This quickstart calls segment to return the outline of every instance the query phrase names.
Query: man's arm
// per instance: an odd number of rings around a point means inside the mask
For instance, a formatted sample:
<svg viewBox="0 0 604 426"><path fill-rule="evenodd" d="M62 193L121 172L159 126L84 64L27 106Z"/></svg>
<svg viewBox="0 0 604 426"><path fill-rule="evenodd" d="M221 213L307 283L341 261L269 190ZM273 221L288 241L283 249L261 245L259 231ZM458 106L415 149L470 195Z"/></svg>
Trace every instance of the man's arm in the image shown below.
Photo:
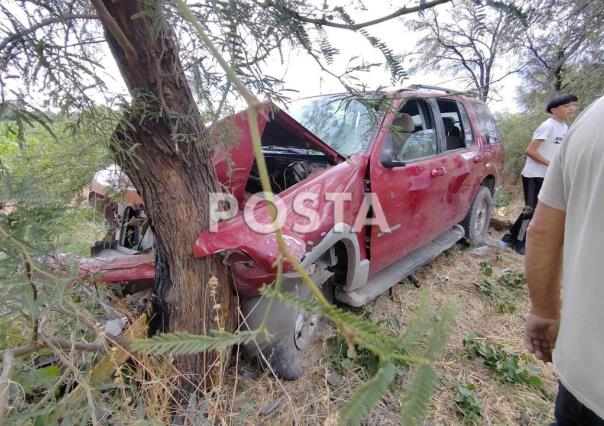
<svg viewBox="0 0 604 426"><path fill-rule="evenodd" d="M525 154L536 162L549 166L550 161L541 155L538 150L539 146L545 141L542 139L532 139L525 151Z"/></svg>
<svg viewBox="0 0 604 426"><path fill-rule="evenodd" d="M539 202L528 229L526 246L525 267L531 305L530 313L527 319L525 340L525 344L528 350L544 361L551 361L551 353L554 347L558 331L561 301L561 275L562 271L565 212L551 207L546 204Z"/></svg>

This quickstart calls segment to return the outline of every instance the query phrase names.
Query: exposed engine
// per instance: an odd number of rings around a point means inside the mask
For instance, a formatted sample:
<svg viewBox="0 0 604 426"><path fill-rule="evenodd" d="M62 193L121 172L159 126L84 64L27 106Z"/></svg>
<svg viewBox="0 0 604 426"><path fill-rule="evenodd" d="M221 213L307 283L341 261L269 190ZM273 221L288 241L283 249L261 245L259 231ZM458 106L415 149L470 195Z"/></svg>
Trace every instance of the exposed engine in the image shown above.
<svg viewBox="0 0 604 426"><path fill-rule="evenodd" d="M290 152L277 153L269 152L265 152L265 155L271 186L274 193L279 193L292 186L308 178L315 170L326 167L329 163L324 155L305 154ZM245 191L249 193L254 193L262 191L261 183L256 163L255 162L251 169Z"/></svg>

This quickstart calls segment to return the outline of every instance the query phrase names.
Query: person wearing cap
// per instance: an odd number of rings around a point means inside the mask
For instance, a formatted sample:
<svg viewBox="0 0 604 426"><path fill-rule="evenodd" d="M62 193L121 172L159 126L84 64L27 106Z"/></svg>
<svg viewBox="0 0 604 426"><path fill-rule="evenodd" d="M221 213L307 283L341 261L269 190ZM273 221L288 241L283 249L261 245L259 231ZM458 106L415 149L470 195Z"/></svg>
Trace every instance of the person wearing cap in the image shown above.
<svg viewBox="0 0 604 426"><path fill-rule="evenodd" d="M503 236L502 240L513 247L519 254L524 254L526 230L531 219L538 200L538 196L548 167L554 156L558 151L568 129L566 122L576 111L577 96L569 94L553 97L547 105L546 110L551 116L538 127L533 134L532 139L525 152L527 156L526 162L522 172L522 177L525 207L515 222L509 233Z"/></svg>

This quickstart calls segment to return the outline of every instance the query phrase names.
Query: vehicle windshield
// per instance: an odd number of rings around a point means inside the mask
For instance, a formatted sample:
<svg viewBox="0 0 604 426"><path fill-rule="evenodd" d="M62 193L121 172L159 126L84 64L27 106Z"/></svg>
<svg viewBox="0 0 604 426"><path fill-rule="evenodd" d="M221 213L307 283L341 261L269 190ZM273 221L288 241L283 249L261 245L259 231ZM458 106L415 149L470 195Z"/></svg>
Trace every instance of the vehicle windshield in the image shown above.
<svg viewBox="0 0 604 426"><path fill-rule="evenodd" d="M345 157L355 154L366 153L372 136L379 122L380 114L377 104L378 98L358 100L353 98L349 95L330 95L321 97L309 98L295 101L290 104L288 113L300 123L337 152Z"/></svg>

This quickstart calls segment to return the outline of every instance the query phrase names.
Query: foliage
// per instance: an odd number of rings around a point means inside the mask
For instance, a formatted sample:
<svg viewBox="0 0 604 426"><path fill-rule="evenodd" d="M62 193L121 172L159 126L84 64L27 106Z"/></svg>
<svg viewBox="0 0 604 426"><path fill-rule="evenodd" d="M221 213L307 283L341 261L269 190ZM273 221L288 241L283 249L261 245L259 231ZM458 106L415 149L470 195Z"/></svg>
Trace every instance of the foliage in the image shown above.
<svg viewBox="0 0 604 426"><path fill-rule="evenodd" d="M388 362L381 366L372 378L363 385L357 389L350 401L342 408L339 414L339 424L344 425L360 425L362 420L376 403L394 379L396 370L393 363ZM431 393L431 391L428 395L428 399Z"/></svg>
<svg viewBox="0 0 604 426"><path fill-rule="evenodd" d="M532 112L512 114L497 114L495 117L497 122L497 126L501 134L506 155L505 159L504 178L509 180L520 176L521 171L524 166L525 160L524 152L532 138L532 135L535 130L547 117L543 107L544 103L539 110ZM511 183L515 183L513 179Z"/></svg>
<svg viewBox="0 0 604 426"><path fill-rule="evenodd" d="M517 290L523 288L527 280L523 272L517 273L510 270L504 270L496 279L494 283L491 278L493 273L492 266L487 262L480 262L481 271L485 278L475 283L475 285L481 295L488 301L496 305L499 313L512 313L516 312L516 306L513 301L518 295Z"/></svg>
<svg viewBox="0 0 604 426"><path fill-rule="evenodd" d="M411 21L411 28L424 35L417 43L417 50L414 54L415 65L412 71L416 72L423 69L440 71L462 82L470 93L484 101L490 100L494 95L499 83L509 75L517 71L518 65L511 61L507 61L508 67L502 65L515 49L514 43L519 25L519 17L506 8L489 8L482 2L458 2L444 13L431 10L425 13L422 18Z"/></svg>
<svg viewBox="0 0 604 426"><path fill-rule="evenodd" d="M493 199L492 203L493 209L496 209L508 206L510 203L510 196L509 194L506 190L502 189L501 190L497 192L495 197Z"/></svg>
<svg viewBox="0 0 604 426"><path fill-rule="evenodd" d="M386 377L390 378L390 374L386 375L384 370L379 370L390 363L406 365L419 364L415 371L415 378L408 391L403 395L401 415L404 424L418 424L423 419L436 378L433 368L428 362L434 360L441 352L445 346L455 321L457 307L453 304L449 304L441 312L435 312L431 306L429 292L423 291L420 296L420 305L415 313L410 318L404 333L400 335L380 330L372 323L332 305L326 306L315 304L309 301L299 299L290 294L281 292L269 287L264 287L262 293L266 296L273 297L295 308L317 313L334 323L343 335L348 345L347 356L354 358L363 352L357 351L356 347L369 350L374 354L363 361L367 365L374 365L377 356L380 367L375 374L383 374L370 389L374 391L381 388ZM375 394L365 389L359 389L353 397L356 402L370 408L376 403Z"/></svg>
<svg viewBox="0 0 604 426"><path fill-rule="evenodd" d="M168 354L179 355L226 349L234 345L242 344L252 340L257 337L258 331L242 331L235 334L230 333L213 331L209 336L196 335L185 332L177 332L157 335L149 339L135 341L133 348L137 350L147 349L159 354Z"/></svg>
<svg viewBox="0 0 604 426"><path fill-rule="evenodd" d="M23 139L18 143L14 128L15 122L0 122L0 145L2 149L1 155L4 173L0 178L0 200L6 204L16 204L26 206L66 205L81 196L80 191L89 184L95 172L103 168L110 163L108 147L105 143L109 122L103 124L100 116L96 116L95 128L90 122L83 124L78 117L58 119L48 124L53 130L52 136L41 124L25 128L22 134Z"/></svg>
<svg viewBox="0 0 604 426"><path fill-rule="evenodd" d="M522 45L523 59L526 64L523 70L523 76L527 84L525 101L532 110L546 103L548 98L558 92L573 92L578 89L575 79L587 79L601 89L602 86L595 74L587 75L599 70L600 76L603 63L602 51L600 47L604 38L604 30L601 23L604 18L604 5L600 2L595 2L588 0L526 0L524 8L527 12L527 21L522 27L522 36L517 39ZM580 93L584 97L591 97L590 102L594 98L585 93ZM593 88L588 88L593 93L598 91Z"/></svg>
<svg viewBox="0 0 604 426"><path fill-rule="evenodd" d="M525 384L537 388L542 388L541 370L536 365L532 363L527 355L519 355L512 350L499 344L489 342L482 337L471 333L464 340L464 347L469 358L474 359L479 359L483 364L494 372L497 378L506 383Z"/></svg>
<svg viewBox="0 0 604 426"><path fill-rule="evenodd" d="M400 397L401 405L401 424L408 425L422 425L426 415L431 395L436 385L437 377L432 367L427 364L422 364L416 370L414 379L410 386L409 391Z"/></svg>
<svg viewBox="0 0 604 426"><path fill-rule="evenodd" d="M455 405L460 415L467 421L471 423L478 423L482 414L482 410L479 398L478 397L475 392L476 388L474 384L470 383L457 383L457 395L455 401Z"/></svg>

